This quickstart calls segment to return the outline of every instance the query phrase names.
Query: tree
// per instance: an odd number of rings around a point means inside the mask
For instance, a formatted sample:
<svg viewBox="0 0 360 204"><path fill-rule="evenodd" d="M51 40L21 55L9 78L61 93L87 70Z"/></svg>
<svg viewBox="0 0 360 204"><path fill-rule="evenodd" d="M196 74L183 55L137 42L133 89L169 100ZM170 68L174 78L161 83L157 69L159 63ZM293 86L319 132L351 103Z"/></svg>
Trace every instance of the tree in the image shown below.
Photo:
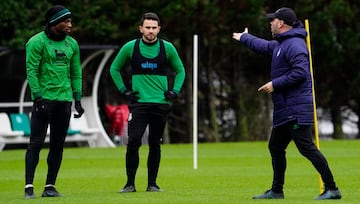
<svg viewBox="0 0 360 204"><path fill-rule="evenodd" d="M358 53L358 46L354 46L357 38L354 36L353 23L354 19L356 19L355 14L351 8L350 1L340 0L328 1L325 7L314 7L312 11L313 13L313 26L312 32L315 33L312 41L316 43L314 49L314 59L315 73L317 80L316 86L319 105L328 108L331 114L331 119L334 126L333 138L343 138L345 137L342 130L342 124L341 107L347 105L349 98L347 95L352 95L351 90L348 88L357 71L355 71L351 58L348 57L353 55L349 53Z"/></svg>
<svg viewBox="0 0 360 204"><path fill-rule="evenodd" d="M111 44L121 47L126 41L139 37L138 26L141 15L145 12L152 11L158 13L161 19L162 31L160 37L173 42L183 60L186 70L186 80L178 101L173 106L168 125L168 142L190 142L192 138L193 99L192 62L193 34L199 34L199 128L202 141L214 142L223 141L261 140L268 138L271 125L271 114L272 108L270 96L256 91L259 86L270 79L270 57L258 55L239 44L230 37L233 32L241 32L245 27L249 28L250 33L271 40L270 27L264 13L275 11L284 5L294 8L300 20L303 21L307 18L310 22L316 96L318 105L331 113L335 129L333 138L344 138L341 128L342 120L341 113L344 106L350 108L360 115L360 93L357 88L360 82L359 61L355 59L359 56L360 46L358 40L360 36L358 19L360 2L348 0L318 0L290 1L286 0L274 1L248 0L241 1L177 0L170 1L164 0L131 1L115 0L102 0L64 1L52 0L39 2L34 0L19 1L3 0L0 4L3 13L0 17L1 45L16 48L22 48L29 37L44 29L44 13L53 4L63 4L69 8L73 15L73 34L81 45L98 45ZM121 99L109 78L108 70L104 70L102 81L101 103L110 102L111 98ZM95 62L93 66L92 70L96 70ZM85 50L83 56L88 54ZM90 90L84 90L87 94Z"/></svg>

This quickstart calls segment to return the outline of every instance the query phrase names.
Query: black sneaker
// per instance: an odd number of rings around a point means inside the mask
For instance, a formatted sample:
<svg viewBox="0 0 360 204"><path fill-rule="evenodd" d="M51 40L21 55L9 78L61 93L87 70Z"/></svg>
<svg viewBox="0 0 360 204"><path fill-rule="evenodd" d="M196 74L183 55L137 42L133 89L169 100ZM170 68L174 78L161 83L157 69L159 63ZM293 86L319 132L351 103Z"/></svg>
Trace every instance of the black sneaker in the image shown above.
<svg viewBox="0 0 360 204"><path fill-rule="evenodd" d="M146 191L149 192L162 192L163 190L157 185L148 185Z"/></svg>
<svg viewBox="0 0 360 204"><path fill-rule="evenodd" d="M28 187L26 188L25 189L25 197L24 195L25 199L31 199L35 198L34 192L33 191L33 187Z"/></svg>
<svg viewBox="0 0 360 204"><path fill-rule="evenodd" d="M42 197L59 197L63 196L54 188L56 187L51 186L49 187L45 187L45 188L42 194Z"/></svg>
<svg viewBox="0 0 360 204"><path fill-rule="evenodd" d="M264 194L258 196L254 196L253 199L284 199L284 193L277 193L271 190L266 191Z"/></svg>
<svg viewBox="0 0 360 204"><path fill-rule="evenodd" d="M334 199L341 199L342 196L341 195L340 191L337 189L333 190L326 190L316 198L313 199L315 200L319 200Z"/></svg>
<svg viewBox="0 0 360 204"><path fill-rule="evenodd" d="M135 186L133 185L126 185L124 188L119 191L119 193L123 193L136 192Z"/></svg>

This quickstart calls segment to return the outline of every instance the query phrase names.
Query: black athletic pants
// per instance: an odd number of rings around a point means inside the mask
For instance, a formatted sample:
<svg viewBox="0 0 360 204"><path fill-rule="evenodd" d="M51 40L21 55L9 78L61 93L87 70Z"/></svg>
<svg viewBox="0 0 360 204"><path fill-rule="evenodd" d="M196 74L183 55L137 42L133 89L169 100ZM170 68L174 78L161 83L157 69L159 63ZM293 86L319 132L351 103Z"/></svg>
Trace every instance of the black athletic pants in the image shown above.
<svg viewBox="0 0 360 204"><path fill-rule="evenodd" d="M311 132L311 125L299 125L294 121L293 121L272 129L272 133L269 142L268 146L272 159L273 175L273 179L272 190L276 192L282 192L283 188L286 166L286 148L292 139L300 153L310 161L321 176L322 180L324 181L325 189L335 189L336 187L332 173L329 167L326 159L323 155L314 144Z"/></svg>
<svg viewBox="0 0 360 204"><path fill-rule="evenodd" d="M126 156L126 161L127 185L135 185L135 177L137 169L139 165L139 149L141 145L141 140L143 136L145 130L148 124L149 132L149 151L147 163L148 173L148 185L156 185L156 180L158 173L160 163L161 153L160 145L162 142L163 134L166 123L167 117L170 110L170 106L166 104L134 104L129 106L130 112L128 122L128 140Z"/></svg>
<svg viewBox="0 0 360 204"><path fill-rule="evenodd" d="M35 170L39 161L39 154L44 144L44 142L47 132L48 125L50 125L50 138L49 151L47 159L48 168L46 184L50 184L55 185L56 179L61 165L64 143L68 128L71 114L71 102L65 102L44 100L43 102L34 103L32 110L31 121L31 131L30 142L25 157L25 184L33 184Z"/></svg>

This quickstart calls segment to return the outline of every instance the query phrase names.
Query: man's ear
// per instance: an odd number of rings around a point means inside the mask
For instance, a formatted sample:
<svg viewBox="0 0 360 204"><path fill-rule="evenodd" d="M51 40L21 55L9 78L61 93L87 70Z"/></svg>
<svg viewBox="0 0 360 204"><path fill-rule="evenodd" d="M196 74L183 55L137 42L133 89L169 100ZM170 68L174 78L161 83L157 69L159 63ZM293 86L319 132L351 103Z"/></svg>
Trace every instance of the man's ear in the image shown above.
<svg viewBox="0 0 360 204"><path fill-rule="evenodd" d="M286 21L281 20L280 23L280 28L282 28L286 25L285 22Z"/></svg>

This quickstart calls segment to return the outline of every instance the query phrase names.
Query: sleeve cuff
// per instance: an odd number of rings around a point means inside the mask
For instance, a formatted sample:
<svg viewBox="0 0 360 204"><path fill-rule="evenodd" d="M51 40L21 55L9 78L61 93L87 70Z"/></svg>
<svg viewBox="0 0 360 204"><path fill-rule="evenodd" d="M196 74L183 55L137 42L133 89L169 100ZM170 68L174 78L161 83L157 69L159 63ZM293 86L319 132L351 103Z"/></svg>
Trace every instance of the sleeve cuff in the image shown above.
<svg viewBox="0 0 360 204"><path fill-rule="evenodd" d="M124 87L120 89L120 93L123 93L121 94L125 93L126 89L127 91L126 87Z"/></svg>
<svg viewBox="0 0 360 204"><path fill-rule="evenodd" d="M40 92L37 92L33 94L34 98L35 99L41 97L42 97Z"/></svg>
<svg viewBox="0 0 360 204"><path fill-rule="evenodd" d="M81 94L78 92L74 92L73 94L75 101L80 101L81 99Z"/></svg>

